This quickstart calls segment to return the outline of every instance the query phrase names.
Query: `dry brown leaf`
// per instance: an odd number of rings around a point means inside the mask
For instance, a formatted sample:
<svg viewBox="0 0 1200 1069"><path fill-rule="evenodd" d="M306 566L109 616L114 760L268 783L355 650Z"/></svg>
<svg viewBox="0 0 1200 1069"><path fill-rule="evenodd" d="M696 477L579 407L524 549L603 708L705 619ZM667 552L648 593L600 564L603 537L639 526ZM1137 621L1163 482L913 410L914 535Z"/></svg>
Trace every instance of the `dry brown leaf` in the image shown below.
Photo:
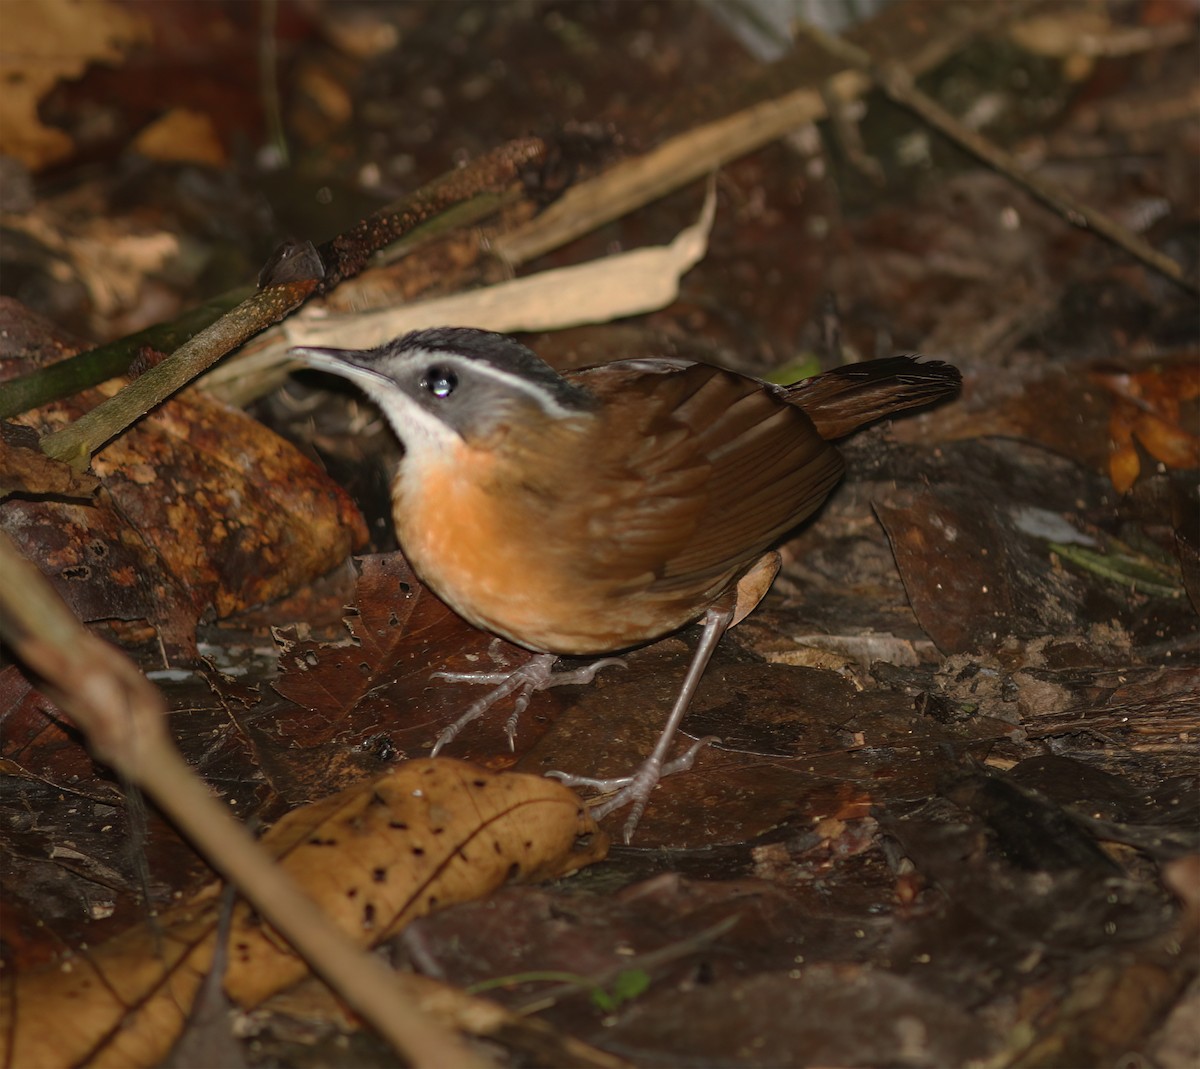
<svg viewBox="0 0 1200 1069"><path fill-rule="evenodd" d="M1109 477L1115 489L1120 493L1125 493L1134 485L1140 473L1141 461L1135 446L1131 428L1114 420L1110 433L1112 450L1109 461Z"/></svg>
<svg viewBox="0 0 1200 1069"><path fill-rule="evenodd" d="M1189 432L1177 423L1172 423L1151 413L1142 413L1133 425L1133 433L1151 455L1168 467L1178 469L1200 467L1200 436Z"/></svg>
<svg viewBox="0 0 1200 1069"><path fill-rule="evenodd" d="M535 776L489 772L456 760L410 761L389 774L288 814L267 833L262 842L346 934L365 947L384 939L415 918L451 903L481 897L511 879L538 880L564 875L602 857L608 845L577 796L557 782ZM94 949L82 949L58 964L15 978L0 1001L0 1040L5 1069L44 1065L135 1066L159 1062L180 1032L198 988L213 959L219 886L214 885L147 925ZM307 966L243 903L235 908L224 985L231 998L248 1008L307 975Z"/></svg>
<svg viewBox="0 0 1200 1069"><path fill-rule="evenodd" d="M1168 467L1177 469L1200 467L1200 436L1186 427L1182 405L1200 398L1200 367L1193 358L1185 362L1138 373L1093 373L1091 378L1114 396L1108 427L1113 449L1109 461L1109 475L1118 493L1128 492L1140 474L1141 464L1134 439L1156 460Z"/></svg>
<svg viewBox="0 0 1200 1069"><path fill-rule="evenodd" d="M227 163L227 156L211 117L203 112L187 108L174 108L140 131L133 144L135 150L149 159L171 162L187 162L223 168Z"/></svg>
<svg viewBox="0 0 1200 1069"><path fill-rule="evenodd" d="M14 156L36 171L69 155L73 147L70 137L61 131L43 125L38 115L38 103L60 80L78 78L92 61L118 62L132 44L149 36L147 23L126 9L103 0L41 0L37 3L6 4L2 17L4 44L0 57L0 72L5 90L0 96L0 152Z"/></svg>
<svg viewBox="0 0 1200 1069"><path fill-rule="evenodd" d="M92 307L92 321L100 332L103 319L124 315L136 329L151 323L137 318L139 308L146 307L148 282L169 271L182 260L185 250L178 236L142 220L114 219L100 213L87 196L80 194L40 203L38 212L0 214L4 226L40 246L56 265L55 269L84 287Z"/></svg>
<svg viewBox="0 0 1200 1069"><path fill-rule="evenodd" d="M537 776L493 773L454 759L427 759L408 762L384 777L288 815L273 828L268 845L282 852L284 865L348 934L366 946L387 937L414 918L453 902L481 897L510 879L537 880L563 875L597 859L604 851L598 832L579 797L556 782ZM251 1005L304 974L305 965L243 919L235 924L226 989L240 1004Z"/></svg>

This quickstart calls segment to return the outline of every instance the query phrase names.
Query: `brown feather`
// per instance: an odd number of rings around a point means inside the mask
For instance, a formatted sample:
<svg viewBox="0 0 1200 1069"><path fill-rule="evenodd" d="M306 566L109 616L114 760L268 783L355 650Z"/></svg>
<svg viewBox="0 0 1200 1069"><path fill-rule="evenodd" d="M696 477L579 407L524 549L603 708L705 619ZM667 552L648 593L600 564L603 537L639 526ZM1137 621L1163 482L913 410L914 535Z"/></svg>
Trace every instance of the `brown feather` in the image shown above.
<svg viewBox="0 0 1200 1069"><path fill-rule="evenodd" d="M832 441L846 436L868 424L909 408L926 405L956 392L961 387L961 374L954 366L938 361L920 362L913 356L896 356L843 366L786 387L784 392L787 400L806 411L823 437Z"/></svg>
<svg viewBox="0 0 1200 1069"><path fill-rule="evenodd" d="M571 654L606 652L650 641L696 619L725 597L777 542L819 507L843 473L841 457L825 438L947 392L958 379L953 369L900 358L863 364L784 389L710 366L673 361L630 361L568 374L567 381L591 392L599 406L566 419L549 420L517 398L486 440L419 471L402 467L395 498L397 531L417 570L464 618L532 649Z"/></svg>
<svg viewBox="0 0 1200 1069"><path fill-rule="evenodd" d="M636 368L621 375L611 364L600 373L586 372L571 377L610 405L635 395L630 403L643 417L625 424L617 419L599 454L589 458L589 480L607 506L592 513L590 551L580 553L580 568L611 583L622 597L657 606L679 625L701 614L779 539L817 509L842 472L840 456L819 436L808 417L752 380L707 365L676 366L657 374Z"/></svg>

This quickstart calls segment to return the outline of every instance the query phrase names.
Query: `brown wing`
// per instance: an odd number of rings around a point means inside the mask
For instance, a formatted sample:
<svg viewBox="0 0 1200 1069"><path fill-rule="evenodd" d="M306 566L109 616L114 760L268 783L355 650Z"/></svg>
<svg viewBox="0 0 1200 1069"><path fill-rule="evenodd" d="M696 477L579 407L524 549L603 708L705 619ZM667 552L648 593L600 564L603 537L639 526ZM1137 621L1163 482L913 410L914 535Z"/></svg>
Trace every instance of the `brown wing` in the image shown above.
<svg viewBox="0 0 1200 1069"><path fill-rule="evenodd" d="M696 602L717 597L770 547L817 508L841 476L843 466L838 452L821 438L808 417L755 380L709 366L671 362L634 361L608 366L602 376L583 372L570 376L609 404L625 404L630 418L611 421L623 429L604 444L594 460L599 478L593 485L606 506L590 513L591 552L582 556L582 567L620 588L623 595L639 595L704 611Z"/></svg>

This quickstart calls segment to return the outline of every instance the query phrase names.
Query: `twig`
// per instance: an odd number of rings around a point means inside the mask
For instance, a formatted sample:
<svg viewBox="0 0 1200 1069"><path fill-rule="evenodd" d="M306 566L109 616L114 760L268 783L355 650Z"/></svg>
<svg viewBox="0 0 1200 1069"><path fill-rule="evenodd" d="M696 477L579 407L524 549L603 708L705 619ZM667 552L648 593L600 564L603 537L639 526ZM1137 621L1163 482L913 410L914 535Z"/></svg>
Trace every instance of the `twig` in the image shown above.
<svg viewBox="0 0 1200 1069"><path fill-rule="evenodd" d="M734 114L674 136L643 156L621 161L606 172L603 190L593 182L573 188L531 222L495 239L493 249L510 265L517 266L688 183L826 113L822 93L831 93L844 101L867 91L871 79L858 71L840 71L829 82L826 70L813 71L812 57L799 57L787 63L783 83L792 86ZM416 223L404 205L423 201L424 219L436 217L438 197L447 204L473 180L476 194L509 191L512 178L546 161L550 149L541 139L529 138L511 143L416 193L410 201L386 208L319 251L329 257L322 293L361 268L372 250L416 233ZM969 37L1010 16L1007 8L978 5L957 9L948 31L912 33L902 17L880 30L887 45L903 55L910 69L919 74L941 62ZM164 351L176 344L158 327L60 363L81 365L72 369L75 389L93 385L124 371L132 357L131 346L147 344ZM0 418L6 418L63 395L55 366L6 382L0 401ZM209 313L182 334L208 325L214 317ZM777 87L777 72L770 74L765 83Z"/></svg>
<svg viewBox="0 0 1200 1069"><path fill-rule="evenodd" d="M138 332L4 381L0 390L0 419L6 419L126 373L135 358L146 348L160 352L171 351L254 293L254 286L244 286L192 309L169 323L158 324Z"/></svg>
<svg viewBox="0 0 1200 1069"><path fill-rule="evenodd" d="M237 823L181 757L167 734L163 697L124 655L83 628L36 569L22 557L6 534L0 532L0 568L6 579L0 587L0 636L46 683L46 691L87 736L95 754L141 788L199 849L216 869L237 885L246 898L344 998L416 1067L482 1066L460 1039L438 1027L413 1007L396 978L377 957L359 951L269 858L241 824Z"/></svg>
<svg viewBox="0 0 1200 1069"><path fill-rule="evenodd" d="M6 419L126 373L135 357L145 348L161 352L172 352L246 300L254 293L254 286L241 286L190 310L168 323L159 324L5 381L0 392L0 419ZM379 259L390 262L453 230L471 226L516 201L520 191L515 187L499 193L482 193L417 226L400 240L380 250ZM339 300L354 304L354 292L339 290ZM285 376L281 371L262 393L276 387Z"/></svg>
<svg viewBox="0 0 1200 1069"><path fill-rule="evenodd" d="M1179 263L1159 251L1106 214L1081 202L1056 183L1030 174L1009 154L979 134L968 129L915 85L912 73L897 61L877 63L868 52L815 26L804 24L797 30L834 57L873 78L889 99L914 113L944 136L1024 188L1072 225L1093 231L1190 292L1200 295L1200 282L1187 276Z"/></svg>
<svg viewBox="0 0 1200 1069"><path fill-rule="evenodd" d="M527 226L497 238L492 245L503 260L514 266L525 263L690 182L808 122L821 118L825 112L819 89L804 87L675 136L643 155L622 161L605 171L603 184L594 182L572 188ZM839 95L846 98L865 91L869 81L855 71L836 76Z"/></svg>
<svg viewBox="0 0 1200 1069"><path fill-rule="evenodd" d="M360 272L375 252L410 234L417 226L482 193L501 193L530 168L546 160L549 147L542 138L528 137L510 142L461 168L447 173L401 202L376 212L320 247L319 251L325 270L319 291L325 293L342 281Z"/></svg>
<svg viewBox="0 0 1200 1069"><path fill-rule="evenodd" d="M283 166L289 162L288 142L282 114L278 82L278 52L277 41L279 13L277 0L263 0L260 9L259 34L259 89L270 142L278 155L278 162Z"/></svg>
<svg viewBox="0 0 1200 1069"><path fill-rule="evenodd" d="M672 136L644 154L615 164L605 172L605 185L574 186L529 223L494 240L493 248L509 265L517 266L673 191L726 164L826 115L825 94L832 93L845 102L870 90L870 76L859 70L828 71L822 57L799 52L766 75L764 83L774 87L768 96L740 110ZM918 73L934 68L974 35L1010 17L1006 5L942 5L954 9L948 28L929 33L928 25L914 33L901 5L897 5L891 18L885 13L875 21L876 31L884 34L885 47L895 50ZM728 84L724 87L741 99L740 86ZM780 74L786 91L779 92Z"/></svg>
<svg viewBox="0 0 1200 1069"><path fill-rule="evenodd" d="M509 187L525 169L546 157L547 144L539 138L525 138L509 143L426 186L402 202L370 216L315 250L308 243L283 248L264 271L259 290L177 349L175 353L72 424L42 439L42 449L50 456L69 463L79 471L87 467L93 452L246 340L287 316L315 292L326 292L342 280L359 272L376 251L407 235L422 224L481 193L497 193Z"/></svg>
<svg viewBox="0 0 1200 1069"><path fill-rule="evenodd" d="M735 913L691 936L629 959L589 977L577 977L518 1002L513 1008L514 1013L524 1015L540 1012L563 998L581 991L591 991L604 988L618 978L620 974L634 970L649 971L689 956L714 943L737 925L741 917ZM481 990L481 985L476 984L470 993Z"/></svg>
<svg viewBox="0 0 1200 1069"><path fill-rule="evenodd" d="M145 414L168 398L230 351L298 307L316 287L316 279L301 282L290 282L260 290L177 349L174 354L127 385L116 394L61 430L45 436L40 444L44 453L81 471L86 469L94 452Z"/></svg>

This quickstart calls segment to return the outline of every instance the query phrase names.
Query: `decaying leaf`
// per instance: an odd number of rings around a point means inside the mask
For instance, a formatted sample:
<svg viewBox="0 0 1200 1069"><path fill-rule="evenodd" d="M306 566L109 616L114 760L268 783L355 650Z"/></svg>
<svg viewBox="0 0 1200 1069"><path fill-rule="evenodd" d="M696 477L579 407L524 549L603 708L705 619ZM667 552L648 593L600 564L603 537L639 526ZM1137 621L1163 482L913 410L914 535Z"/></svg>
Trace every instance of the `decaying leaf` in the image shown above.
<svg viewBox="0 0 1200 1069"><path fill-rule="evenodd" d="M5 42L2 63L5 92L0 95L0 151L17 157L32 168L41 168L72 153L72 141L64 132L43 125L38 115L39 102L59 80L78 77L94 59L115 64L133 44L148 37L148 27L139 16L118 5L100 0L45 0L36 4L8 5L4 18Z"/></svg>
<svg viewBox="0 0 1200 1069"><path fill-rule="evenodd" d="M348 495L297 449L242 412L195 392L170 400L95 455L93 469L104 485L95 502L7 501L0 505L0 521L28 559L35 561L83 621L145 619L157 627L166 647L188 649L196 620L211 608L220 617L280 597L333 569L367 539L364 521ZM70 351L70 342L49 324L7 305L0 320L5 329L13 321L20 332L0 349L6 377ZM21 416L17 424L36 434L59 429L112 391L112 384Z"/></svg>
<svg viewBox="0 0 1200 1069"><path fill-rule="evenodd" d="M360 574L355 590L353 611L344 618L355 643L334 645L312 641L299 642L286 649L279 663L283 674L272 683L273 690L302 708L278 712L276 723L281 736L306 747L321 744L333 738L351 739L395 725L397 709L407 719L419 707L423 717L438 709L438 696L448 689L444 686L430 693L430 673L466 658L492 655L523 659L527 653L469 625L423 587L399 552L356 557Z"/></svg>
<svg viewBox="0 0 1200 1069"><path fill-rule="evenodd" d="M287 646L281 661L282 676L271 684L274 690L306 708L341 717L369 690L380 683L379 670L392 670L397 645L409 634L411 617L421 604L432 600L399 553L365 556L358 561L361 570L355 593L354 607L344 621L356 644L337 646L306 641Z"/></svg>
<svg viewBox="0 0 1200 1069"><path fill-rule="evenodd" d="M30 429L5 422L0 424L0 499L11 493L42 495L60 495L69 497L86 498L93 494L100 484L98 479L88 474L75 472L70 466L48 457L37 448L37 437Z"/></svg>
<svg viewBox="0 0 1200 1069"><path fill-rule="evenodd" d="M1142 470L1136 442L1153 458L1169 468L1179 469L1200 467L1200 437L1185 420L1183 406L1200 398L1200 367L1193 356L1184 362L1139 373L1093 373L1091 378L1111 393L1114 398L1109 421L1112 450L1109 462L1109 474L1115 489L1122 494L1132 488Z"/></svg>
<svg viewBox="0 0 1200 1069"><path fill-rule="evenodd" d="M491 773L455 760L411 761L385 776L288 814L262 840L329 916L355 941L367 947L393 934L412 919L452 903L482 897L510 879L539 880L564 875L603 857L607 844L577 796L559 783L536 776ZM159 1060L177 1036L213 956L219 886L215 884L156 921L94 949L82 949L62 962L17 978L5 991L0 1007L0 1043L6 1069L37 1065L150 1065ZM248 1008L305 976L307 966L244 904L234 912L225 989L235 1001Z"/></svg>
<svg viewBox="0 0 1200 1069"><path fill-rule="evenodd" d="M219 617L291 592L306 581L332 569L367 538L364 524L353 502L306 457L244 414L196 394L163 406L135 429L95 456L93 466L125 510L136 514L138 529L172 573L208 593Z"/></svg>

